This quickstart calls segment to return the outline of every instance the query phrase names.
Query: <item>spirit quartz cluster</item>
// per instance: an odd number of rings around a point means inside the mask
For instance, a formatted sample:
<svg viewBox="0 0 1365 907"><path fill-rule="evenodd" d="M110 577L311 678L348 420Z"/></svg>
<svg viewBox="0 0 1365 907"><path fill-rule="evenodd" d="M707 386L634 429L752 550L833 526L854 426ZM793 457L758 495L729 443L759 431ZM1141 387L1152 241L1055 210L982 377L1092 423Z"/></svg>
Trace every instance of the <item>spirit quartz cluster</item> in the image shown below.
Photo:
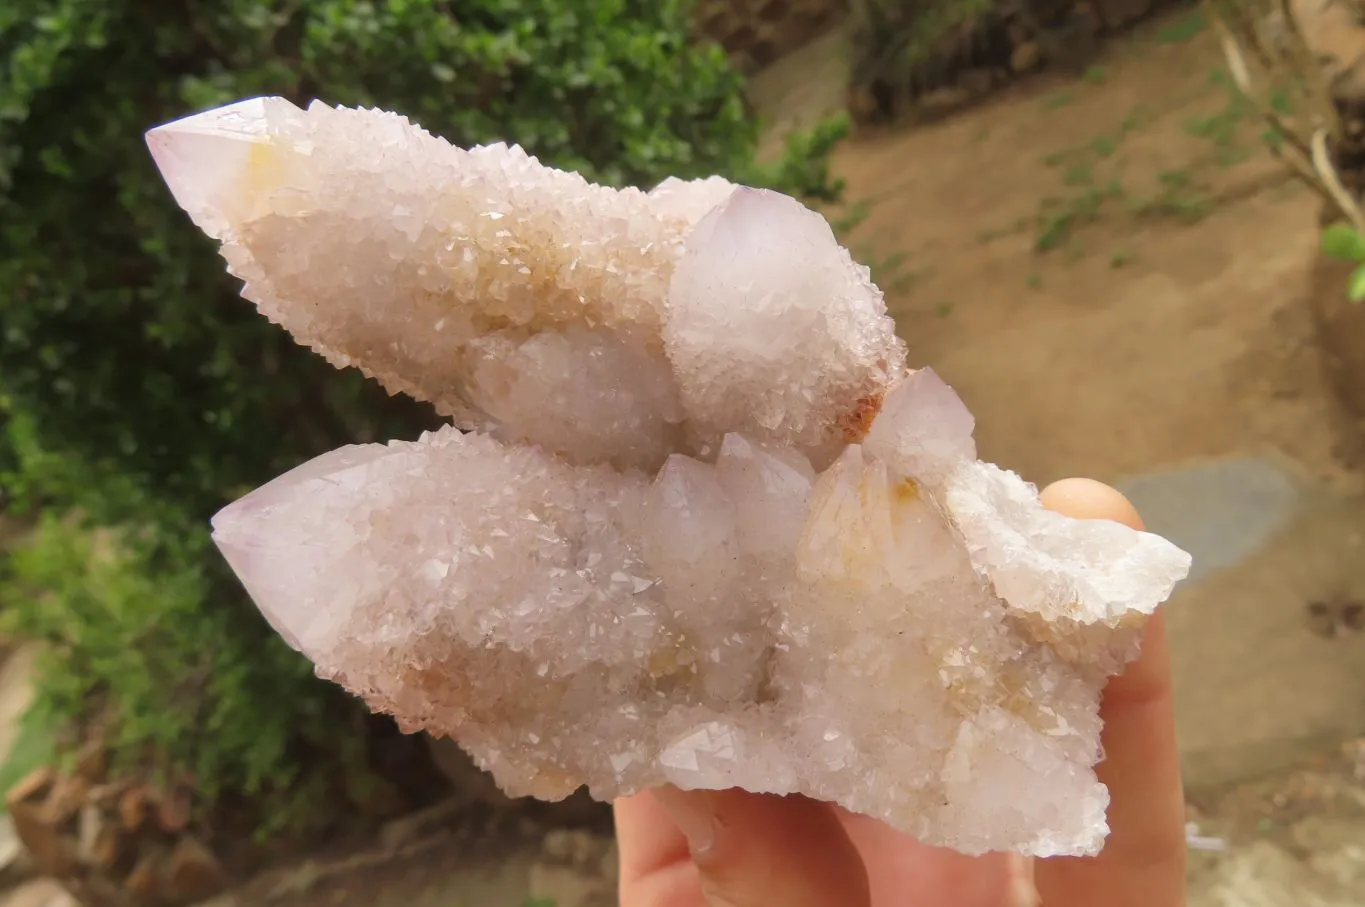
<svg viewBox="0 0 1365 907"><path fill-rule="evenodd" d="M214 518L215 541L272 625L329 677L408 727L454 737L511 794L560 799L584 784L600 800L662 784L810 795L880 819L925 841L970 853L1093 854L1105 840L1107 792L1098 779L1101 686L1136 653L1144 621L1188 571L1189 556L1161 538L1106 521L1077 521L1044 510L1032 485L976 457L972 415L932 370L910 371L879 292L818 215L791 198L719 180L666 181L650 192L599 187L502 144L461 150L392 113L265 99L243 101L152 129L147 142L176 200L211 238L261 313L339 367L356 366L391 390L432 402L453 424L416 440L345 447L307 462L227 507Z"/></svg>

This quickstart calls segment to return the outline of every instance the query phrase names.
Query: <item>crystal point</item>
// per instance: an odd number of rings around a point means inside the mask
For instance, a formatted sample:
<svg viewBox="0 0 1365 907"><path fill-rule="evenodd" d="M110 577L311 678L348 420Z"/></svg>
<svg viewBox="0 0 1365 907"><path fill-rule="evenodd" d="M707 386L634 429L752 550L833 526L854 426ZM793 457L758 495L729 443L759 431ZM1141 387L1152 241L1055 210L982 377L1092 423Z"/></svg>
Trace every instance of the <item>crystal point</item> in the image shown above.
<svg viewBox="0 0 1365 907"><path fill-rule="evenodd" d="M417 440L343 448L301 466L226 507L214 519L214 540L272 625L326 675L409 727L455 737L512 794L558 799L582 785L604 800L659 784L804 794L871 815L924 840L970 853L1094 854L1105 841L1108 794L1097 778L1102 685L1136 653L1143 623L1189 569L1189 556L1161 538L1113 523L1070 519L1044 510L1031 484L976 457L971 412L932 370L911 371L880 294L820 216L791 198L724 182L667 180L650 192L597 187L504 145L458 150L394 114L256 99L152 129L147 141L177 200L211 236L261 312L339 366L358 366L391 388L431 401L457 423Z"/></svg>
<svg viewBox="0 0 1365 907"><path fill-rule="evenodd" d="M247 178L254 156L266 143L267 109L281 106L279 99L253 98L183 118L150 130L145 138L156 164L177 202L207 234L220 239L235 215L227 212L234 205L238 186Z"/></svg>

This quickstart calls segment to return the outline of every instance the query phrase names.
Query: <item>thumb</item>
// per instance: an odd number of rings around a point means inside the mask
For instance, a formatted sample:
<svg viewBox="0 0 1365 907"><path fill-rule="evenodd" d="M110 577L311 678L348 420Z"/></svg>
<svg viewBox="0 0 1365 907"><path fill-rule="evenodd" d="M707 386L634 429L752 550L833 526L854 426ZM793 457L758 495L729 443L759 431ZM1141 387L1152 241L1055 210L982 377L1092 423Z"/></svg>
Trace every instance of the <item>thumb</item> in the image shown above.
<svg viewBox="0 0 1365 907"><path fill-rule="evenodd" d="M859 856L831 807L802 797L781 797L736 791L683 791L669 786L651 792L685 838L700 878L700 886L708 907L767 907L778 904L788 907L870 907L868 877Z"/></svg>

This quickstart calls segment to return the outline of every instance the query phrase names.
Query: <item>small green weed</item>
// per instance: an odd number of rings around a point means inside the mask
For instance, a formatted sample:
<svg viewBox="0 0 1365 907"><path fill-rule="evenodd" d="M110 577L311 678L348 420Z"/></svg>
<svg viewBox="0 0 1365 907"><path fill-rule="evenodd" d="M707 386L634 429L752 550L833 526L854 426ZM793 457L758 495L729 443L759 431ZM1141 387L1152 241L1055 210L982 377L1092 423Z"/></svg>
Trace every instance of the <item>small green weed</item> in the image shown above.
<svg viewBox="0 0 1365 907"><path fill-rule="evenodd" d="M1034 241L1035 252L1044 252L1061 247L1069 241L1076 229L1097 219L1105 202L1124 194L1121 185L1115 180L1101 186L1093 186L1069 198L1063 199L1044 199L1037 222L1039 228Z"/></svg>
<svg viewBox="0 0 1365 907"><path fill-rule="evenodd" d="M1207 196L1196 190L1172 190L1160 192L1153 198L1132 201L1131 209L1135 215L1144 217L1171 218L1186 224L1191 224L1203 219L1210 213L1211 205Z"/></svg>
<svg viewBox="0 0 1365 907"><path fill-rule="evenodd" d="M1276 87L1271 92L1269 98L1269 103L1272 109L1276 112L1283 115L1291 115L1294 107L1292 99L1286 90L1281 87Z"/></svg>
<svg viewBox="0 0 1365 907"><path fill-rule="evenodd" d="M1189 42L1203 32L1208 24L1203 11L1199 10L1194 12L1178 21L1164 27L1157 32L1155 39L1156 44L1173 44Z"/></svg>
<svg viewBox="0 0 1365 907"><path fill-rule="evenodd" d="M976 234L977 241L982 244L988 244L998 239L1024 232L1033 224L1033 218L1025 216L1018 219L1011 224L979 230Z"/></svg>
<svg viewBox="0 0 1365 907"><path fill-rule="evenodd" d="M1113 136L1105 134L1101 134L1092 139L1090 146L1090 150L1099 158L1106 158L1114 154L1118 147L1118 139Z"/></svg>
<svg viewBox="0 0 1365 907"><path fill-rule="evenodd" d="M1194 223L1209 214L1210 200L1195 184L1191 173L1184 169L1160 171L1157 178L1158 190L1154 197L1133 202L1132 209L1138 216L1170 217L1185 223Z"/></svg>
<svg viewBox="0 0 1365 907"><path fill-rule="evenodd" d="M857 250L853 258L868 267L874 283L886 292L907 292L921 276L909 268L910 253L903 251L895 251L884 254L879 253L874 245L868 244Z"/></svg>
<svg viewBox="0 0 1365 907"><path fill-rule="evenodd" d="M1068 186L1076 187L1093 185L1095 177L1093 167L1084 163L1078 163L1068 167L1063 175L1063 183Z"/></svg>
<svg viewBox="0 0 1365 907"><path fill-rule="evenodd" d="M1181 189L1190 185L1191 181L1191 177L1187 170L1167 170L1158 173L1158 182L1164 189L1175 190Z"/></svg>
<svg viewBox="0 0 1365 907"><path fill-rule="evenodd" d="M1236 137L1238 129L1252 111L1249 102L1239 94L1233 93L1220 111L1213 114L1187 118L1184 123L1184 128L1188 135L1207 140L1222 148L1231 145Z"/></svg>
<svg viewBox="0 0 1365 907"><path fill-rule="evenodd" d="M1321 250L1328 256L1334 259L1356 263L1357 266L1350 276L1347 289L1348 299L1357 304L1365 300L1365 237L1354 226L1344 223L1337 223L1326 228L1321 235Z"/></svg>
<svg viewBox="0 0 1365 907"><path fill-rule="evenodd" d="M1146 106L1139 104L1130 109L1120 122L1119 127L1120 135L1128 135L1141 129L1156 119L1156 113Z"/></svg>
<svg viewBox="0 0 1365 907"><path fill-rule="evenodd" d="M841 208L830 220L831 227L836 236L843 237L850 233L865 221L870 214L873 206L872 200L864 198L846 202Z"/></svg>

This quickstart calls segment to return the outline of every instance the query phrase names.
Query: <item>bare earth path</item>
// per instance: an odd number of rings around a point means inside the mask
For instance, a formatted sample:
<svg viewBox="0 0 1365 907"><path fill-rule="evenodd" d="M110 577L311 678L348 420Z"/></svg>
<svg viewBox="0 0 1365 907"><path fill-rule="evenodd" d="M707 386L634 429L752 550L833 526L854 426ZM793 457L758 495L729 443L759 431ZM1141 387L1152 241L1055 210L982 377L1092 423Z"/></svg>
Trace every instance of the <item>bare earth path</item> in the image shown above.
<svg viewBox="0 0 1365 907"><path fill-rule="evenodd" d="M1303 294L1316 243L1316 199L1287 182L1261 148L1259 125L1229 96L1219 52L1196 19L1182 13L1118 44L1079 81L1038 80L927 129L859 137L840 153L837 167L868 214L851 241L885 289L917 364L930 364L958 388L976 414L982 454L1040 483L1079 473L1120 484L1134 497L1155 528L1191 548L1205 569L1180 591L1170 607L1184 764L1200 831L1224 838L1226 850L1196 855L1191 876L1191 902L1199 907L1339 907L1365 904L1365 749L1353 741L1365 734L1365 635L1332 620L1332 604L1365 598L1365 516L1359 475L1339 458L1340 417L1323 384ZM356 907L523 907L610 904L612 863L605 839L553 833L513 823L449 836L400 860L327 878L308 867L263 881L226 904ZM754 88L755 99L781 124L806 121L840 100L837 36L767 74Z"/></svg>

